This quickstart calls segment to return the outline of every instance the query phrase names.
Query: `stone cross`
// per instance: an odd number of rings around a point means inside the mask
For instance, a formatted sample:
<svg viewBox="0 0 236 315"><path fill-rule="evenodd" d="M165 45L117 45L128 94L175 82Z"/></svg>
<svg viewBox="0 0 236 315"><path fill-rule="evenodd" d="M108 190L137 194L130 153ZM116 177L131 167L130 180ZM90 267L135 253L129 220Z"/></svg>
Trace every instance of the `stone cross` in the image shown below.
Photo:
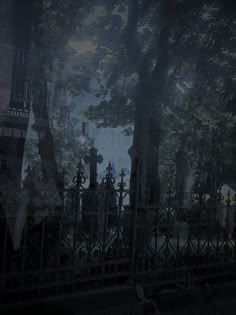
<svg viewBox="0 0 236 315"><path fill-rule="evenodd" d="M89 155L85 156L84 160L86 164L90 163L90 188L95 188L97 185L97 163L101 164L103 162L103 158L102 155L97 155L97 149L93 147L90 150Z"/></svg>

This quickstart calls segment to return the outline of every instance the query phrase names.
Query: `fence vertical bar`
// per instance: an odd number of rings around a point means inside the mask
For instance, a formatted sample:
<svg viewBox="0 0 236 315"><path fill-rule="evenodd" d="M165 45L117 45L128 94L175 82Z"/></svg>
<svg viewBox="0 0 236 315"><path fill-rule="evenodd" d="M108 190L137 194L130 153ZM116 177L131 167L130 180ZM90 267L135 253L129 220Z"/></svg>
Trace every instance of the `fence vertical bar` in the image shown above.
<svg viewBox="0 0 236 315"><path fill-rule="evenodd" d="M135 196L134 201L135 199L134 206L133 212L134 210L133 217L132 237L131 248L131 281L135 282L134 281L135 273L135 264L136 246L136 238L137 230L136 232L137 226L137 217L138 205L139 189L140 171L140 166L141 166L140 162L138 162L137 169L137 179L136 183L135 192L134 191ZM133 193L132 191L131 193Z"/></svg>

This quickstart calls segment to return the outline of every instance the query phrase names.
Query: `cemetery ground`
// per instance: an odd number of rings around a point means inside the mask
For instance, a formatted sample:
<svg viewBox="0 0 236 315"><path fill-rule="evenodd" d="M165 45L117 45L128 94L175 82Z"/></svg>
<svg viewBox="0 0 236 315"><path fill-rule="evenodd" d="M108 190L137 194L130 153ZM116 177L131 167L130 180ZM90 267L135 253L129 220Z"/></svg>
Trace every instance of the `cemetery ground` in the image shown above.
<svg viewBox="0 0 236 315"><path fill-rule="evenodd" d="M176 300L181 298L176 296L174 300L169 299L165 301L159 301L157 304L161 315L236 315L236 300L235 291L236 287L235 286L227 289L221 288L217 295L216 293L202 292L203 293L196 292L191 295L183 295L180 301L177 302Z"/></svg>

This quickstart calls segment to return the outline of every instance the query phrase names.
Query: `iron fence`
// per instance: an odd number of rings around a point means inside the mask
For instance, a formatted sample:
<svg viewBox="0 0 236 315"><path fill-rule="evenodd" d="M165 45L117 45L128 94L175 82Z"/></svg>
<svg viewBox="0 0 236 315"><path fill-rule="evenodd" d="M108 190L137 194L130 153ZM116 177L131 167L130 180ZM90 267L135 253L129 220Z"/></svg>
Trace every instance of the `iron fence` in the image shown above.
<svg viewBox="0 0 236 315"><path fill-rule="evenodd" d="M77 290L92 285L102 287L107 283L119 284L129 279L130 267L130 247L129 238L131 226L125 226L124 221L125 216L131 216L131 211L126 209L124 201L130 193L125 187L124 180L124 171L120 175L120 181L116 184L109 165L107 174L100 184L92 189L86 185L86 181L80 167L70 186L64 180L64 185L58 189L55 189L55 183L45 180L34 181L29 170L24 186L21 190L9 189L1 191L1 248L2 258L0 264L0 279L1 283L0 296L7 301L14 296L21 298L28 292L39 295L53 293L63 290Z"/></svg>
<svg viewBox="0 0 236 315"><path fill-rule="evenodd" d="M120 174L120 178L116 183L110 164L107 169L107 173L101 182L94 187L90 187L85 178L80 164L76 175L70 184L66 183L65 176L61 176L64 183L56 188L55 182L43 179L34 182L29 169L23 189L16 190L15 188L1 189L0 250L2 254L0 265L0 298L2 303L18 299L68 292L96 287L100 288L110 285L124 284L131 281L142 282L145 286L164 288L170 285L183 285L211 278L215 279L220 276L232 276L235 272L236 245L235 220L235 197L229 191L226 197L219 191L214 198L201 192L188 195L190 208L180 208L172 190L163 195L158 205L130 205L129 200L133 193L125 185L123 170Z"/></svg>

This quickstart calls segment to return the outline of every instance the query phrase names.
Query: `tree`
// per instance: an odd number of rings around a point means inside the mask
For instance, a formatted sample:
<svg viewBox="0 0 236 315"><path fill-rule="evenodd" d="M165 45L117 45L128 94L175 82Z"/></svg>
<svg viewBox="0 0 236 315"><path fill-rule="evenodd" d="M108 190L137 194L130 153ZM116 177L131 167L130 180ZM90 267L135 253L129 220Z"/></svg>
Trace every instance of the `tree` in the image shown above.
<svg viewBox="0 0 236 315"><path fill-rule="evenodd" d="M115 126L121 123L125 124L131 122L131 117L134 115L135 122L132 161L131 189L136 188L138 175L137 176L138 168L140 168L140 200L146 200L151 203L157 201L159 197L159 185L158 181L159 175L158 166L160 122L160 111L161 105L164 100L166 82L168 56L169 28L167 21L169 14L169 6L161 2L160 8L152 3L150 7L146 8L145 19L157 17L160 16L160 29L156 30L156 25L153 27L144 20L138 21L138 17L140 8L137 1L128 1L128 7L124 6L125 2L118 3L114 3L112 8L109 6L104 8L109 13L101 18L100 24L106 29L97 48L97 53L103 53L104 60L104 64L113 63L114 67L112 74L106 82L106 90L102 84L100 94L105 98L109 91L110 100L103 100L97 109L103 113L107 113L106 108L108 109L108 113L112 113L112 104L117 105L118 101L120 106L116 117L116 121L108 122ZM143 55L143 48L139 47L138 36L138 27L145 27L147 33L158 40L159 49L157 50L152 41L146 42ZM125 76L129 78L128 87L125 95L122 95L123 83ZM127 25L124 26L123 15L128 14ZM88 117L92 118L95 112L88 111ZM122 56L121 64L114 64ZM112 37L115 38L108 44L106 41ZM110 70L105 68L104 73ZM154 14L150 13L153 8ZM105 125L107 120L103 120ZM147 30L149 26L151 30Z"/></svg>
<svg viewBox="0 0 236 315"><path fill-rule="evenodd" d="M48 51L49 55L68 41L69 35L74 29L73 40L89 38L93 41L94 50L84 56L74 56L70 72L61 83L66 85L69 91L75 95L84 91L91 92L91 81L96 80L99 87L96 95L103 99L98 107L90 107L87 113L87 118L97 120L99 127L123 125L128 133L133 132L134 140L133 146L131 187L136 189L137 170L139 169L141 181L140 186L140 198L151 203L157 202L160 188L158 181L159 175L159 152L169 140L167 138L172 132L165 132L166 126L177 129L181 126L167 123L165 119L172 116L163 114L167 110L182 118L185 127L176 140L181 146L187 133L191 134L192 125L187 123L189 116L182 116L181 109L187 102L196 104L197 100L203 114L201 119L205 119L204 115L210 116L211 108L206 104L216 90L219 97L216 102L231 102L233 91L226 82L232 81L232 67L229 66L232 59L231 47L234 42L233 31L231 25L234 17L230 13L234 6L233 1L226 5L222 2L188 1L165 2L159 1L118 1L108 2L94 1L94 8L85 3L78 5L73 2L62 3L58 6L46 1L44 5L44 15L43 26L47 31L42 37L44 42L51 47ZM189 85L192 80L192 88L188 95L177 95L176 86L183 90L181 84ZM58 55L58 59L64 64L69 52L68 47ZM227 52L222 50L222 44L229 48ZM97 18L93 18L96 10L100 12ZM227 109L221 111L227 115ZM194 95L194 102L189 98ZM84 14L87 9L90 15ZM207 66L204 60L209 60ZM218 74L213 78L213 72ZM227 63L223 62L223 55ZM135 126L132 131L132 122ZM67 30L62 32L63 27ZM219 38L224 38L224 42Z"/></svg>
<svg viewBox="0 0 236 315"><path fill-rule="evenodd" d="M72 49L69 49L68 44L72 30L77 26L80 18L87 15L85 9L92 5L80 2L80 4L70 1L63 2L59 1L52 2L48 0L36 0L32 1L24 0L24 2L14 1L13 12L16 16L15 27L16 32L14 44L19 48L24 48L30 56L28 62L28 66L32 72L30 90L26 96L33 95L32 109L35 119L33 128L36 132L38 140L38 150L41 160L42 171L47 177L54 178L57 183L60 177L58 171L57 158L55 150L59 143L54 144L55 128L54 128L56 117L51 115L60 107L54 102L62 102L55 98L50 105L48 104L49 96L49 82L53 90L57 88L57 97L58 95L58 86L63 83L61 79L63 75L65 76L64 70L59 69L69 57L73 56ZM70 79L67 72L67 86L72 82L70 90L77 89L77 93L82 93L87 88L85 84L75 86L75 80ZM14 86L14 94L22 94L22 89L19 78L21 75L21 70L16 73L18 84ZM86 145L81 145L79 150L79 145L75 150L77 153L85 150ZM73 122L70 126L73 133L75 136L75 123ZM74 147L78 145L78 135L75 140ZM26 154L32 158L35 154ZM68 149L66 143L63 150ZM58 129L56 140L60 132ZM59 76L55 79L55 73ZM19 92L15 87L19 87ZM31 102L28 99L27 104ZM25 79L22 79L23 84ZM78 160L81 157L77 156Z"/></svg>
<svg viewBox="0 0 236 315"><path fill-rule="evenodd" d="M161 112L171 112L175 114L164 114L162 128L154 136L157 142L157 134L161 135L161 152L166 152L168 143L172 142L176 147L173 151L172 158L172 164L177 146L181 146L188 136L190 155L193 147L199 147L201 138L206 137L206 126L222 130L222 140L226 131L221 128L223 122L227 123L227 130L231 129L235 119L228 109L236 92L232 88L233 72L232 62L234 57L232 49L235 42L234 31L232 27L234 19L233 13L235 4L231 2L213 1L208 2L176 1L167 12L171 17L171 8L175 16L168 20L170 24L169 36L163 36L165 40L169 39L167 77L165 106L162 106ZM87 114L90 119L97 120L99 126L129 125L135 120L134 140L138 129L141 135L135 140L140 148L148 124L145 118L149 116L146 104L150 104L151 92L142 90L140 85L135 91L136 85L140 79L140 73L136 70L139 60L143 60L143 77L154 68L152 63L160 50L161 45L157 45L156 39L160 36L160 26L152 21L160 15L159 2L145 1L139 3L130 1L128 7L125 2L113 4L113 11L110 7L93 28L99 30L99 26L106 29L102 34L96 51L103 59L103 76L109 76L99 92L104 99L98 107L90 107ZM193 110L193 116L198 115L193 120L187 115L183 115L182 109ZM146 59L139 58L138 39L143 51L146 53ZM166 121L174 116L178 117L180 123L176 125ZM125 26L122 17L129 12L127 26ZM204 153L204 160L209 159L211 153L207 149ZM168 137L174 134L178 134L173 141ZM138 105L134 103L140 101L140 111L137 110ZM159 68L158 72L162 81L163 77ZM161 118L160 113L152 116ZM151 147L144 140L146 148ZM113 36L115 40L111 42L109 38ZM160 124L155 120L155 128ZM200 129L193 133L192 128ZM155 86L153 79L149 82ZM134 108L137 114L134 119ZM167 126L171 129L166 133ZM136 118L140 116L140 123ZM112 75L107 75L109 70ZM105 98L109 94L109 100ZM166 59L168 54L164 54ZM141 176L143 180L146 176ZM123 13L118 14L119 10Z"/></svg>

